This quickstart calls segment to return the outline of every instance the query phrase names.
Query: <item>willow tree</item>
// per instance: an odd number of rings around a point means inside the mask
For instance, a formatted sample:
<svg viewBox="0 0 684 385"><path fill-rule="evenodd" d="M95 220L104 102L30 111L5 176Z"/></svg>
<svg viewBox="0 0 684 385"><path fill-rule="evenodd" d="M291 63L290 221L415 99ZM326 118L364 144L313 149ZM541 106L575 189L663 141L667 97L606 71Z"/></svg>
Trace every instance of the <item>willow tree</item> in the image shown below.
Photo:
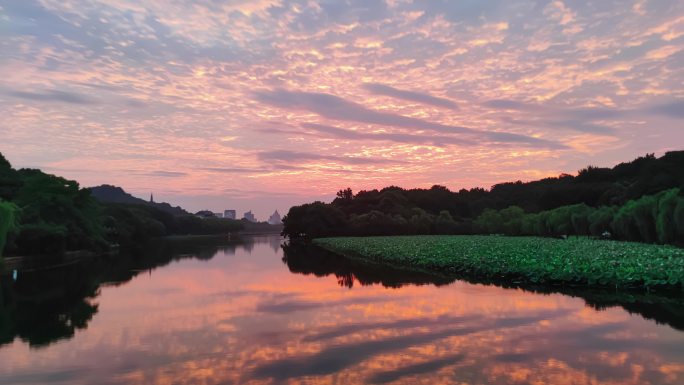
<svg viewBox="0 0 684 385"><path fill-rule="evenodd" d="M683 199L679 195L680 191L677 187L676 189L667 190L658 194L658 200L656 210L656 230L658 242L663 243L670 243L675 242L678 238L675 214L678 202Z"/></svg>
<svg viewBox="0 0 684 385"><path fill-rule="evenodd" d="M0 257L2 256L2 252L6 243L7 235L10 231L14 229L16 223L15 218L16 206L10 202L0 201Z"/></svg>

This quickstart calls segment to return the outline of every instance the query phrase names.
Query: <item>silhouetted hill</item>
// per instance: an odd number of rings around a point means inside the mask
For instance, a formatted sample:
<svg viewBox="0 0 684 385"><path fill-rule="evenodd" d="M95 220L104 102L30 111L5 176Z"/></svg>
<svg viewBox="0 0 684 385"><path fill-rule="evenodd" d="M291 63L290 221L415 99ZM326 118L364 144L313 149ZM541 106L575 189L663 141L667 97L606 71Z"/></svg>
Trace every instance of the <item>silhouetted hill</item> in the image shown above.
<svg viewBox="0 0 684 385"><path fill-rule="evenodd" d="M146 204L148 202L140 198L135 197L125 191L119 187L107 184L89 188L92 194L98 201L106 203L142 204Z"/></svg>
<svg viewBox="0 0 684 385"><path fill-rule="evenodd" d="M129 204L148 205L170 214L175 215L188 215L190 214L179 206L174 207L167 203L150 202L140 198L135 197L125 191L120 187L106 184L89 188L93 197L98 201L102 203L112 203Z"/></svg>

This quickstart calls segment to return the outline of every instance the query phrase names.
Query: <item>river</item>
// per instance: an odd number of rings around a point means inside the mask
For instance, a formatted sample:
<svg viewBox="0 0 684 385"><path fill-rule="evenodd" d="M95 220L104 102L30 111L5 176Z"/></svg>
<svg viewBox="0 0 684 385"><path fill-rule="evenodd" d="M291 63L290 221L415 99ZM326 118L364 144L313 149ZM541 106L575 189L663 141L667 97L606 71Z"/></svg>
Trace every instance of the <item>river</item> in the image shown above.
<svg viewBox="0 0 684 385"><path fill-rule="evenodd" d="M363 265L314 250L282 249L280 236L257 236L211 244L192 242L159 245L135 255L88 260L47 269L19 271L15 279L9 271L2 275L0 325L0 384L501 384L684 384L684 309L682 299L600 292L510 288Z"/></svg>

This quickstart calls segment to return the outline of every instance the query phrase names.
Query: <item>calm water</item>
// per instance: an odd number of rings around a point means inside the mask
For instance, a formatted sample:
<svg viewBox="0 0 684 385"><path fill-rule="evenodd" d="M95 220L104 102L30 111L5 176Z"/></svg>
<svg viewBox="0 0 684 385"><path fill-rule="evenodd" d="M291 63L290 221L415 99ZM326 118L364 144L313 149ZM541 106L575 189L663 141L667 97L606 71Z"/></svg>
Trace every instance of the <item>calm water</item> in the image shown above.
<svg viewBox="0 0 684 385"><path fill-rule="evenodd" d="M3 275L0 320L0 384L382 384L386 383L437 384L684 384L684 307L681 299L653 299L647 304L644 296L620 297L614 293L571 293L582 297L510 289L366 267L314 251L282 250L279 237L257 237L219 246L180 244L159 246L136 257L91 261L40 272L21 272L15 282L10 275Z"/></svg>

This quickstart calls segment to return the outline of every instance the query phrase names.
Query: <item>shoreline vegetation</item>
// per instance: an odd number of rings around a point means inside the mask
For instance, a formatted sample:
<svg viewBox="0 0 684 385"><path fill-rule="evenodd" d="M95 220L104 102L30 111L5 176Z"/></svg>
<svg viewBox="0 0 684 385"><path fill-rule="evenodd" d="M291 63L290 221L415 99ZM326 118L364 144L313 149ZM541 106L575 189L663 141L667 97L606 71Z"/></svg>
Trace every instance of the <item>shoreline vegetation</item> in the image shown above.
<svg viewBox="0 0 684 385"><path fill-rule="evenodd" d="M503 288L523 290L527 292L547 295L559 294L582 299L591 308L601 310L618 306L629 312L657 322L669 325L684 332L684 297L680 291L666 290L617 290L613 287L596 287L543 284L491 278L440 273L436 271L407 267L392 266L385 262L377 262L367 258L348 257L311 244L289 243L283 246L283 260L291 272L319 277L333 276L341 287L351 288L355 286L381 285L387 288L400 288L407 285L421 286L425 285L444 286L460 281L476 285L492 285Z"/></svg>
<svg viewBox="0 0 684 385"><path fill-rule="evenodd" d="M331 203L315 202L293 207L283 219L284 231L291 243L313 244L344 256L373 262L388 267L409 268L459 277L553 286L593 287L617 290L673 290L680 295L684 287L684 249L678 248L684 245L684 151L671 151L658 158L651 154L608 168L589 166L572 175L566 174L529 182L520 181L497 184L488 190L477 188L452 191L443 186L436 185L428 189L408 189L392 186L377 190L354 192L349 188L340 191Z"/></svg>
<svg viewBox="0 0 684 385"><path fill-rule="evenodd" d="M662 289L684 292L684 250L672 246L593 239L585 237L572 237L565 239L484 235L424 235L420 236L393 236L318 238L311 241L314 245L348 258L364 260L389 266L437 273L448 276L502 280L514 283L573 286L630 290L645 290Z"/></svg>
<svg viewBox="0 0 684 385"><path fill-rule="evenodd" d="M443 186L435 185L428 189L407 189L391 186L378 190L364 190L354 194L350 188L339 191L331 203L315 202L293 207L284 218L284 234L293 240L308 240L320 237L449 234L496 234L558 237L575 235L580 236L606 237L617 240L665 244L684 245L684 151L671 151L657 159L652 153L611 168L588 167L581 170L575 176L567 174L529 182L511 182L494 185L488 190L477 188L452 191Z"/></svg>
<svg viewBox="0 0 684 385"><path fill-rule="evenodd" d="M0 153L0 258L17 256L37 258L47 258L75 253L102 255L121 249L137 250L149 240L171 236L185 237L235 234L242 231L250 234L279 232L281 228L264 222L252 223L247 221L198 216L168 204L134 198L118 187L106 185L91 189L81 188L77 182L43 172L37 169L15 169Z"/></svg>

